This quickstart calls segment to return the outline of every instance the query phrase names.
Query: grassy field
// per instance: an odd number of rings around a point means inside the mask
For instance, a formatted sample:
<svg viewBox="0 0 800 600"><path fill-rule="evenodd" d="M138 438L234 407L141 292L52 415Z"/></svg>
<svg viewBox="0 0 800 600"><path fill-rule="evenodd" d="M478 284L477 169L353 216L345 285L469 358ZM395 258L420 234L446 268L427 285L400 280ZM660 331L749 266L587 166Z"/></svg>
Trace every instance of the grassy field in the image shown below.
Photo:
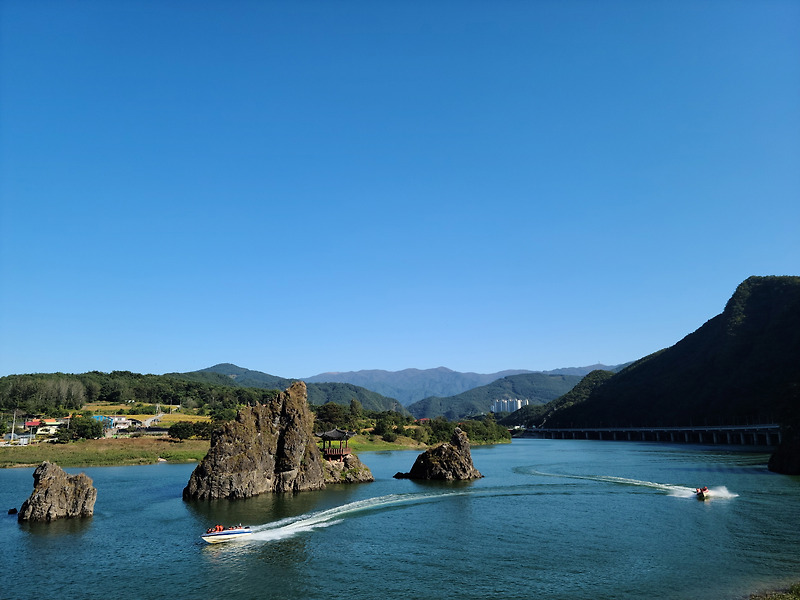
<svg viewBox="0 0 800 600"><path fill-rule="evenodd" d="M12 467L35 466L46 460L62 467L116 466L151 464L158 462L159 458L172 462L188 462L201 460L208 451L210 442L201 440L188 440L181 442L167 438L144 437L130 438L87 440L66 444L38 444L26 446L0 447L0 468Z"/></svg>
<svg viewBox="0 0 800 600"><path fill-rule="evenodd" d="M46 460L65 467L114 466L149 464L157 462L159 458L172 462L188 462L201 460L209 450L209 440L186 440L182 442L163 437L142 436L134 438L87 440L66 444L38 444L27 446L0 447L0 468L35 466ZM350 446L355 452L412 449L424 450L425 447L410 438L401 437L394 443L383 442L379 438L371 442L364 436L359 435L350 440Z"/></svg>
<svg viewBox="0 0 800 600"><path fill-rule="evenodd" d="M173 424L180 421L187 422L209 422L212 420L207 416L190 415L179 413L175 413L169 414L167 413L162 415L158 423L158 427L169 427ZM131 418L143 421L148 418L152 417L154 415L129 415L129 418Z"/></svg>
<svg viewBox="0 0 800 600"><path fill-rule="evenodd" d="M391 443L384 441L379 437L375 437L370 442L368 436L360 435L356 435L348 441L348 446L356 453L365 451L402 450L415 450L424 451L428 447L410 438L405 436L398 437L396 441Z"/></svg>

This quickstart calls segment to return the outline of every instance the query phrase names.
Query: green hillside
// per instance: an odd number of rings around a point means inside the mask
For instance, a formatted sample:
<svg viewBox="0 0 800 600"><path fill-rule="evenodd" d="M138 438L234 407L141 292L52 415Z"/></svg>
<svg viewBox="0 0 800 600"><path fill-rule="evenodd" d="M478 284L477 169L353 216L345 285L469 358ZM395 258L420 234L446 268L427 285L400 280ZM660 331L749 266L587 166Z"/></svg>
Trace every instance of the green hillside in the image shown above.
<svg viewBox="0 0 800 600"><path fill-rule="evenodd" d="M800 423L800 277L750 277L739 286L721 313L673 346L638 360L591 391L585 400L555 411L547 422L547 426L600 426L718 424L777 421L783 423Z"/></svg>
<svg viewBox="0 0 800 600"><path fill-rule="evenodd" d="M443 416L451 420L488 412L493 401L503 399L526 399L532 404L544 404L562 395L571 389L581 380L581 376L569 375L549 375L541 373L528 373L505 377L487 385L472 389L457 395L444 398L434 397L426 398L408 406L408 410L417 418Z"/></svg>
<svg viewBox="0 0 800 600"><path fill-rule="evenodd" d="M295 380L282 378L258 371L251 370L228 363L224 363L197 371L185 373L170 373L171 377L212 384L247 388L266 389L287 389ZM344 383L307 383L308 400L311 405L322 405L328 402L349 406L352 399L357 399L365 410L381 412L391 410L405 414L409 414L398 401L361 387Z"/></svg>
<svg viewBox="0 0 800 600"><path fill-rule="evenodd" d="M261 372L239 367L233 364L227 363L223 363L196 372L173 374L183 377L191 376L197 374L204 374L217 375L228 379L228 383L232 382L239 386L246 387L273 389L285 389L289 387L294 380L280 377Z"/></svg>
<svg viewBox="0 0 800 600"><path fill-rule="evenodd" d="M181 379L165 375L140 374L127 371L114 371L110 373L94 371L81 374L58 373L11 375L0 378L0 412L20 411L24 414L45 414L49 416L62 416L74 410L81 410L85 404L99 402L127 405L137 413L154 410L159 403L165 409L170 405L199 410L201 414L217 415L221 418L240 405L249 405L267 402L276 394L275 390L236 387L210 379L206 381Z"/></svg>
<svg viewBox="0 0 800 600"><path fill-rule="evenodd" d="M275 396L277 390L286 389L293 381L234 367L247 373L231 372L233 365L223 365L220 373L212 370L162 375L141 374L124 371L105 373L96 371L80 374L55 373L0 376L0 413L12 413L17 410L24 414L58 416L80 409L87 403L102 402L130 405L131 409L140 412L161 403L163 408L170 405L199 410L203 414L223 416L239 406L265 403ZM382 412L390 409L408 415L399 402L362 388L346 384L308 384L309 403L319 405L332 402L349 407L351 400L357 399L365 410ZM230 377L239 374L244 377Z"/></svg>
<svg viewBox="0 0 800 600"><path fill-rule="evenodd" d="M597 387L601 386L613 376L614 372L603 370L595 370L586 375L570 391L556 399L543 405L531 405L523 407L498 422L504 426L511 427L520 425L526 427L543 426L548 424L548 419L557 411L585 401Z"/></svg>

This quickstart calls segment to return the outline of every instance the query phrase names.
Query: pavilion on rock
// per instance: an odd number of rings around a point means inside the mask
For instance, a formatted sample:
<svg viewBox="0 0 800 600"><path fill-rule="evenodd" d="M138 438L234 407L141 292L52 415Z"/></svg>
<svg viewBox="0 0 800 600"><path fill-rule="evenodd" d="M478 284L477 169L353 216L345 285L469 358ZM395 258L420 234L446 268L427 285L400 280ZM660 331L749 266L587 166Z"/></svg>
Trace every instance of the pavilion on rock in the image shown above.
<svg viewBox="0 0 800 600"><path fill-rule="evenodd" d="M344 456L350 454L350 450L347 444L348 440L356 434L355 432L350 432L336 428L323 433L314 434L323 440L322 453L324 458L331 460L336 459L340 461L344 459ZM334 446L335 442L338 442L338 446Z"/></svg>

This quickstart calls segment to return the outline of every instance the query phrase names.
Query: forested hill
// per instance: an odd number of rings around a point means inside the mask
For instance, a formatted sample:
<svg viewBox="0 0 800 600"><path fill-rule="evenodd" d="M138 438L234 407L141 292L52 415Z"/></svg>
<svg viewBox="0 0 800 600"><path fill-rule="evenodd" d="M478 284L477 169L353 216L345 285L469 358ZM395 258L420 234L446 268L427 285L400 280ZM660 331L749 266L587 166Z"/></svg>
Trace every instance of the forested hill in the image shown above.
<svg viewBox="0 0 800 600"><path fill-rule="evenodd" d="M307 383L336 382L348 383L364 387L390 397L395 398L405 405L432 396L452 396L489 383L506 376L531 372L524 370L509 370L488 374L482 374L470 372L457 372L444 367L430 369L418 369L410 368L399 371L369 370L324 373L303 379Z"/></svg>
<svg viewBox="0 0 800 600"><path fill-rule="evenodd" d="M713 424L778 421L800 423L800 277L772 276L768 277L751 277L741 283L721 313L673 346L641 359L594 387L584 401L555 411L547 421L548 427Z"/></svg>
<svg viewBox="0 0 800 600"><path fill-rule="evenodd" d="M190 380L205 381L247 387L284 390L289 387L294 380L268 374L263 372L246 369L230 363L222 363L198 371L182 373L169 373L168 375Z"/></svg>
<svg viewBox="0 0 800 600"><path fill-rule="evenodd" d="M416 418L443 416L451 420L488 412L492 403L496 400L507 399L527 400L532 404L544 404L566 393L580 381L582 377L575 375L551 375L540 373L529 373L501 378L487 385L472 389L457 395L445 398L435 397L426 398L407 407Z"/></svg>
<svg viewBox="0 0 800 600"><path fill-rule="evenodd" d="M268 402L278 390L286 389L293 381L248 371L248 376L237 380L227 374L208 371L182 374L153 375L121 371L106 373L96 371L80 374L55 373L0 376L0 413L18 410L24 414L58 416L80 409L87 403L104 402L142 407L142 405L178 405L192 409L203 409L205 414L220 415L239 406ZM381 412L391 410L408 414L398 401L356 386L335 383L307 385L310 404L322 405L328 402L349 406L352 399L359 399L364 409Z"/></svg>
<svg viewBox="0 0 800 600"><path fill-rule="evenodd" d="M262 389L287 389L295 379L287 379L265 373L244 368L228 363L224 363L194 372L168 374L169 376L186 380L221 385ZM396 400L359 386L342 383L307 383L308 397L309 404L322 405L328 402L349 406L351 399L358 399L365 410L380 411L392 410L404 414L409 412Z"/></svg>

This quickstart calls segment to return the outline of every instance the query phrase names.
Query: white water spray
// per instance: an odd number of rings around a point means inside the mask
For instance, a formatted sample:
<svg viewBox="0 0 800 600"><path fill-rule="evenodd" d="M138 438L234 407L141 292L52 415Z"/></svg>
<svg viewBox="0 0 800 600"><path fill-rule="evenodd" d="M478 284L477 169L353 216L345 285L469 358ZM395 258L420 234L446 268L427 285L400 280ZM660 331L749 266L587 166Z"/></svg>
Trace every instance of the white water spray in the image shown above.
<svg viewBox="0 0 800 600"><path fill-rule="evenodd" d="M531 471L531 474L552 477L586 480L625 485L649 488L665 492L672 497L691 498L696 497L696 488L692 488L683 486L618 477L610 476L591 476L558 474L548 473L537 471ZM724 485L710 488L709 498L729 499L738 497L738 494L732 493Z"/></svg>
<svg viewBox="0 0 800 600"><path fill-rule="evenodd" d="M290 538L302 533L329 526L339 523L347 516L364 511L385 509L396 505L428 502L447 497L462 495L467 492L395 494L371 498L346 504L334 508L287 518L271 523L252 527L253 534L249 537L248 541L260 541L267 542Z"/></svg>

